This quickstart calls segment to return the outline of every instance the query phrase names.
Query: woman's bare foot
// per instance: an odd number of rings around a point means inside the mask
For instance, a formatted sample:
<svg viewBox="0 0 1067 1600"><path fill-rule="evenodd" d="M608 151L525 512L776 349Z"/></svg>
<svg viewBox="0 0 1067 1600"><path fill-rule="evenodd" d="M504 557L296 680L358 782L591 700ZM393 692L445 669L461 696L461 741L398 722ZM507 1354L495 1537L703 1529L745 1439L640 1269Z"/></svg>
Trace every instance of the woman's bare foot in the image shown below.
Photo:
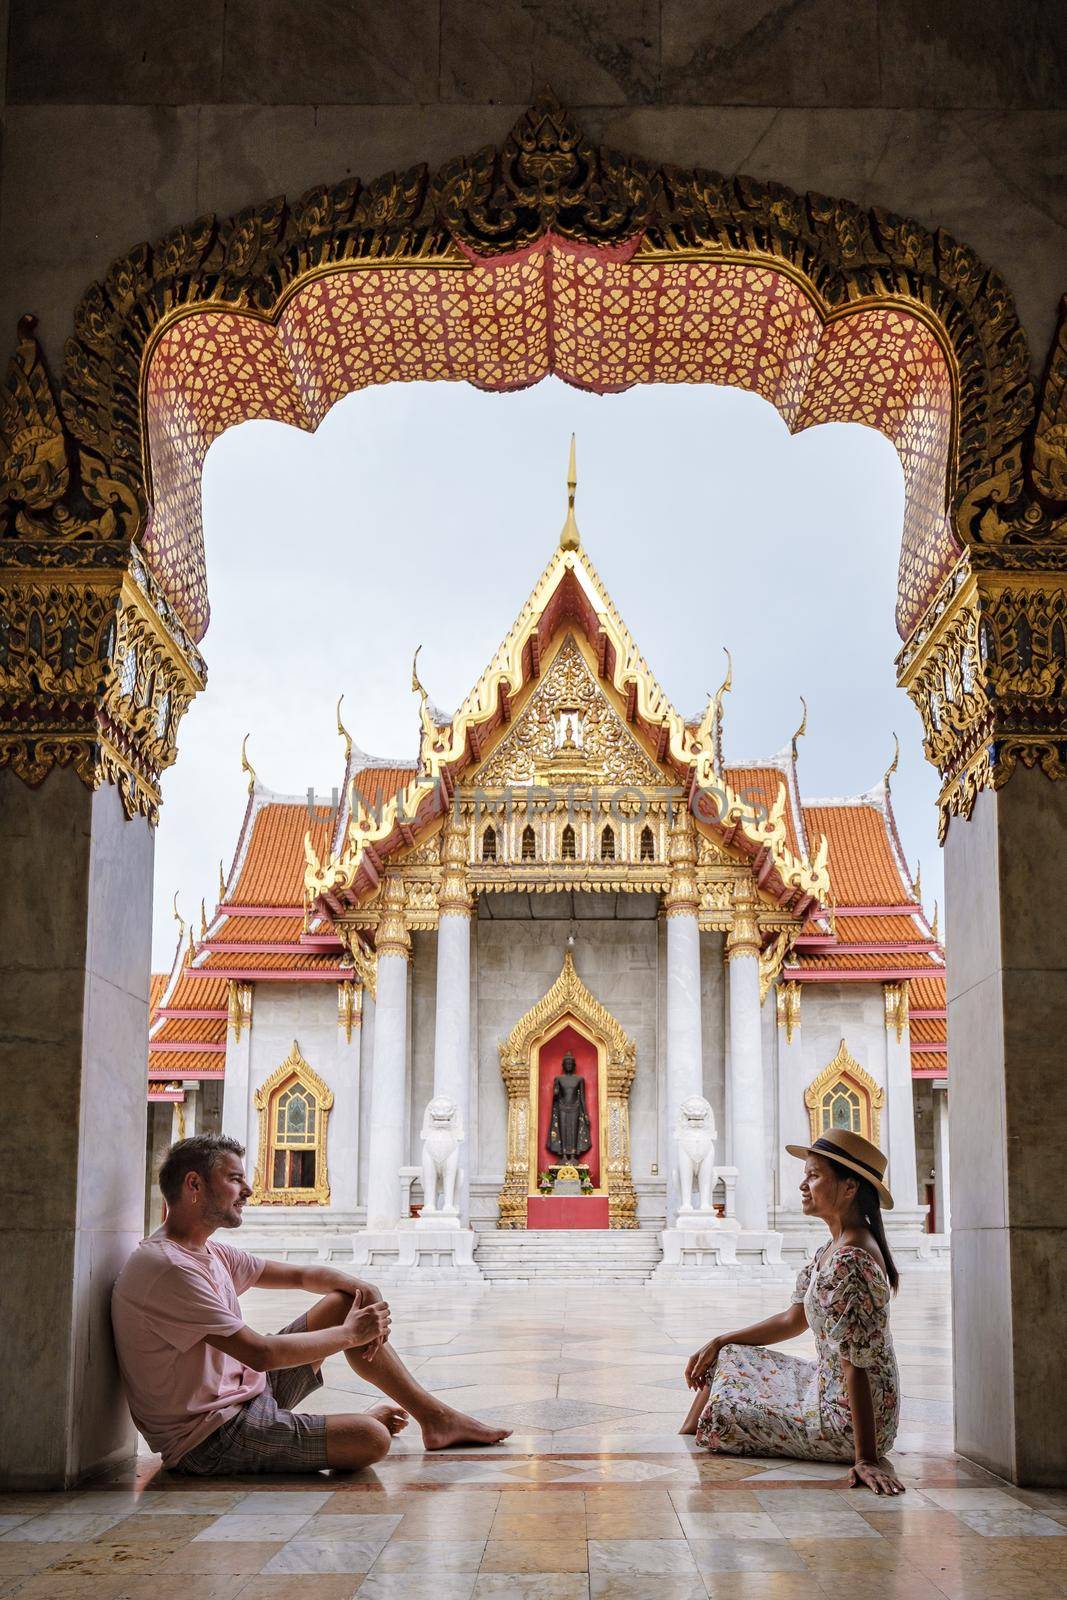
<svg viewBox="0 0 1067 1600"><path fill-rule="evenodd" d="M439 1412L422 1423L424 1446L428 1452L459 1446L492 1446L500 1443L510 1436L511 1430L491 1427L459 1412L449 1407L442 1406Z"/></svg>
<svg viewBox="0 0 1067 1600"><path fill-rule="evenodd" d="M390 1402L380 1402L369 1407L366 1414L374 1418L386 1427L391 1436L395 1436L408 1425L409 1419L408 1413L398 1406Z"/></svg>
<svg viewBox="0 0 1067 1600"><path fill-rule="evenodd" d="M680 1436L695 1436L700 1417L709 1400L710 1390L708 1386L704 1386L697 1395L679 1431Z"/></svg>

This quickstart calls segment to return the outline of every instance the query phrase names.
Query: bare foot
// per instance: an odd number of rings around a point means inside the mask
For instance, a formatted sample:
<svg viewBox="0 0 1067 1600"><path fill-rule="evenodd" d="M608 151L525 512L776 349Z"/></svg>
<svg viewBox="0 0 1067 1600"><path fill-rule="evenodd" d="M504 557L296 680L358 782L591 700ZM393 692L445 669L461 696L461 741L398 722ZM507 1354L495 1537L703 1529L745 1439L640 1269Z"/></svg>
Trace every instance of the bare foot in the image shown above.
<svg viewBox="0 0 1067 1600"><path fill-rule="evenodd" d="M511 1430L492 1427L447 1407L442 1407L440 1412L422 1424L424 1445L427 1451L436 1451L458 1446L492 1446L500 1443L510 1436Z"/></svg>
<svg viewBox="0 0 1067 1600"><path fill-rule="evenodd" d="M381 1422L394 1437L407 1426L410 1419L407 1413L400 1407L388 1402L381 1402L369 1407L366 1414Z"/></svg>
<svg viewBox="0 0 1067 1600"><path fill-rule="evenodd" d="M698 1393L679 1431L681 1436L692 1436L696 1434L698 1422L703 1411L707 1404L710 1392L709 1388L705 1386Z"/></svg>

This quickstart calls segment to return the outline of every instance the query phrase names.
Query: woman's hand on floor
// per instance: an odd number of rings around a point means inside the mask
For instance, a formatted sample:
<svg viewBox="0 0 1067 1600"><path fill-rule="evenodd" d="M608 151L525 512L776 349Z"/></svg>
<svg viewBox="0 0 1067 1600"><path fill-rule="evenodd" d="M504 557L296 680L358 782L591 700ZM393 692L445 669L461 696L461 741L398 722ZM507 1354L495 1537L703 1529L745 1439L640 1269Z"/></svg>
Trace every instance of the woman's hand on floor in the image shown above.
<svg viewBox="0 0 1067 1600"><path fill-rule="evenodd" d="M906 1492L904 1486L893 1473L880 1467L877 1462L857 1461L850 1470L848 1482L850 1487L855 1488L865 1486L878 1495L896 1495Z"/></svg>
<svg viewBox="0 0 1067 1600"><path fill-rule="evenodd" d="M685 1368L685 1381L691 1389L698 1390L710 1382L718 1356L722 1347L722 1341L716 1337L700 1348L690 1359Z"/></svg>

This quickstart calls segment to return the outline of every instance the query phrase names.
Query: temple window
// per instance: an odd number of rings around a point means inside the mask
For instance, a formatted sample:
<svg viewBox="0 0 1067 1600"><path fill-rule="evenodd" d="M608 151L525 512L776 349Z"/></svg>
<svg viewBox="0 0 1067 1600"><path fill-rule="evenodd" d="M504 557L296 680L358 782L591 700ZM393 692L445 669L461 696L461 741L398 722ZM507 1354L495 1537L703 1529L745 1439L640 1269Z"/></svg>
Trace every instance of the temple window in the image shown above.
<svg viewBox="0 0 1067 1600"><path fill-rule="evenodd" d="M600 856L603 861L612 861L616 860L615 837L613 829L609 823L602 831L600 843Z"/></svg>
<svg viewBox="0 0 1067 1600"><path fill-rule="evenodd" d="M574 827L567 823L562 832L561 841L561 860L576 860L576 840Z"/></svg>
<svg viewBox="0 0 1067 1600"><path fill-rule="evenodd" d="M812 1140L831 1130L854 1131L878 1145L880 1129L880 1113L885 1103L885 1091L865 1069L853 1058L842 1040L838 1053L808 1088L804 1097L810 1119Z"/></svg>
<svg viewBox="0 0 1067 1600"><path fill-rule="evenodd" d="M497 840L495 828L488 826L485 831L482 840L482 860L486 862L495 862L497 858Z"/></svg>
<svg viewBox="0 0 1067 1600"><path fill-rule="evenodd" d="M536 860L536 843L534 830L531 825L526 825L523 830L521 838L521 860L526 861Z"/></svg>
<svg viewBox="0 0 1067 1600"><path fill-rule="evenodd" d="M289 1056L254 1095L254 1103L259 1116L259 1144L252 1198L252 1204L284 1203L329 1204L330 1194L327 1173L327 1121L333 1102L332 1093L302 1057L295 1041Z"/></svg>
<svg viewBox="0 0 1067 1600"><path fill-rule="evenodd" d="M649 825L645 825L641 832L639 844L639 861L655 861L655 845L653 833Z"/></svg>
<svg viewBox="0 0 1067 1600"><path fill-rule="evenodd" d="M317 1155L316 1138L317 1100L311 1093L295 1081L277 1096L275 1105L272 1174L272 1187L279 1190L315 1189Z"/></svg>

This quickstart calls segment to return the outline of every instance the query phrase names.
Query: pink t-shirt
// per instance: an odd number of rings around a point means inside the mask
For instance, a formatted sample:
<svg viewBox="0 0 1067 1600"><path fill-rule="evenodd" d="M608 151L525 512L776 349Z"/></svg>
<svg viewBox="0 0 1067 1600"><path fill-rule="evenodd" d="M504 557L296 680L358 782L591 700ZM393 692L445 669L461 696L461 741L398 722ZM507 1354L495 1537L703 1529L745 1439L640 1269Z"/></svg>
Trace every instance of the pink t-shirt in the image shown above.
<svg viewBox="0 0 1067 1600"><path fill-rule="evenodd" d="M266 1262L238 1248L209 1240L201 1251L175 1244L161 1229L138 1245L118 1276L112 1294L112 1321L119 1362L134 1422L151 1447L162 1454L164 1464L170 1467L266 1387L266 1376L205 1343L207 1336L233 1334L245 1325L237 1297L258 1281Z"/></svg>

